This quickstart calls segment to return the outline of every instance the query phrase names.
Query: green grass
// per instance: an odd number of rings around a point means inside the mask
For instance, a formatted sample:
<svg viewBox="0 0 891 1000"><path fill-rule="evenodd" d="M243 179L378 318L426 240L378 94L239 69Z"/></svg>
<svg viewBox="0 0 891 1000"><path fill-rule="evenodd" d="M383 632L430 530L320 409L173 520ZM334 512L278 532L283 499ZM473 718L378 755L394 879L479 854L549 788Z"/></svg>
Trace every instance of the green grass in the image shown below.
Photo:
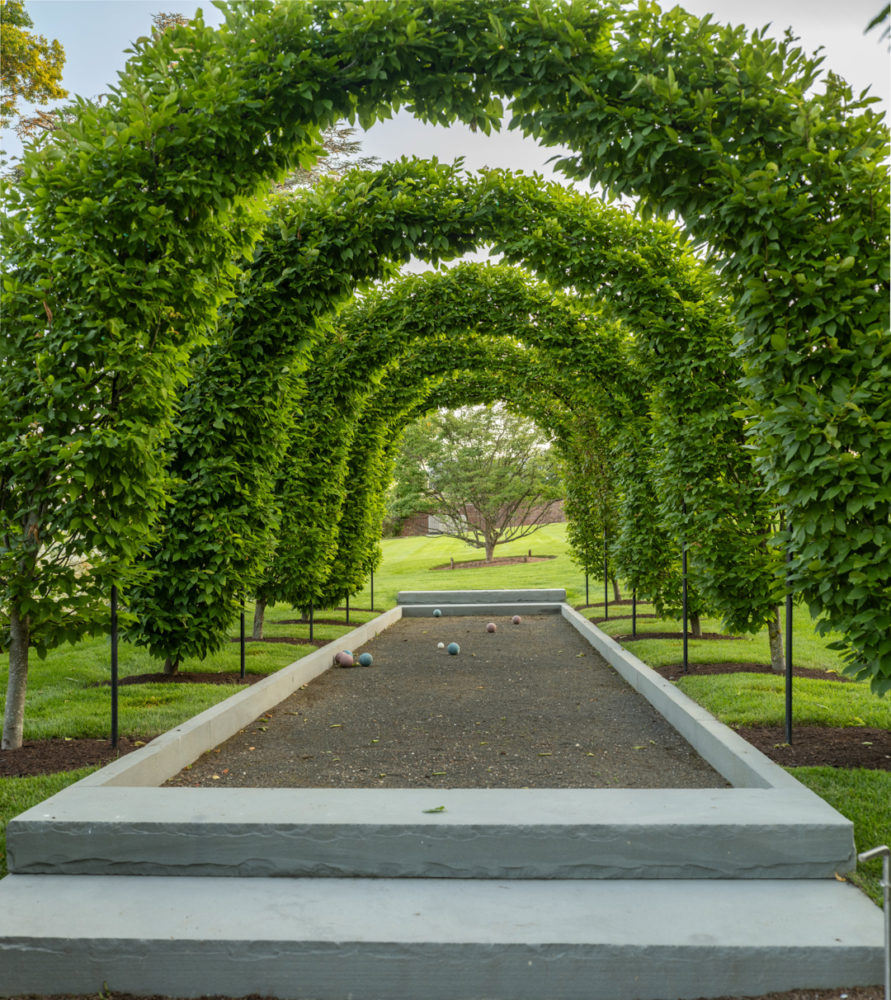
<svg viewBox="0 0 891 1000"><path fill-rule="evenodd" d="M679 679L677 686L722 721L731 726L780 725L785 720L784 677L772 674L739 673L735 674L690 676ZM880 699L871 693L867 682L843 683L807 678L795 678L793 685L793 718L795 725L862 726L891 729L891 698Z"/></svg>
<svg viewBox="0 0 891 1000"><path fill-rule="evenodd" d="M109 735L109 647L106 639L94 639L52 650L43 661L32 655L29 671L24 739L57 737L101 738ZM151 683L119 686L119 724L122 734L152 738L233 694L239 688L234 685ZM250 642L246 646L245 669L247 674L267 676L312 651L313 647L278 643ZM183 672L237 673L240 668L240 644L231 643L203 660L185 658L179 669ZM162 671L163 663L140 648L122 643L119 650L119 673L121 677ZM279 620L298 617L294 610L283 606L268 610L265 636L309 637L309 625L278 625ZM331 641L373 615L351 612L350 625L314 625L314 638ZM0 658L0 707L5 699L7 656ZM323 613L325 618L344 618L343 611ZM248 634L254 609L248 608Z"/></svg>
<svg viewBox="0 0 891 1000"><path fill-rule="evenodd" d="M584 573L571 561L564 524L546 525L529 537L497 546L495 557L526 555L531 548L533 556L549 555L557 558L524 564L496 565L491 568L440 570L431 567L448 563L452 557L456 562L483 559L484 554L482 550L446 536L387 539L383 540L383 563L374 576L375 606L379 608L393 607L399 590L450 590L471 589L566 588L569 603L578 603L584 600ZM354 600L357 606L368 607L369 591L368 587Z"/></svg>
<svg viewBox="0 0 891 1000"><path fill-rule="evenodd" d="M0 877L7 875L5 836L6 826L13 817L39 803L95 770L95 767L85 767L74 771L38 776L0 779Z"/></svg>
<svg viewBox="0 0 891 1000"><path fill-rule="evenodd" d="M858 852L863 852L881 844L888 844L891 836L891 772L863 769L839 769L831 767L798 767L789 769L790 773L854 823L855 846ZM882 867L881 858L865 863L860 863L851 880L856 884L880 906L882 901L881 879Z"/></svg>
<svg viewBox="0 0 891 1000"><path fill-rule="evenodd" d="M433 566L481 558L480 550L444 536L384 540L384 560L374 579L375 608L379 610L394 606L399 590L505 589L565 587L570 605L585 601L585 576L570 559L564 525L548 525L532 536L498 548L495 555L550 555L556 558L540 562L479 569L434 570ZM81 736L108 736L108 687L95 686L108 679L109 661L107 640L93 640L52 651L45 661L32 660L24 737ZM859 851L891 841L891 773L859 769L793 768L792 773L852 820ZM784 718L783 679L771 675L738 673L683 677L678 686L728 725L779 724ZM121 686L120 723L122 735L153 737L233 693L224 685L147 685ZM794 681L794 723L891 728L891 698L877 699L865 684L803 679ZM87 773L81 771L34 778L0 778L0 837L8 819ZM733 640L689 640L689 663L723 662L769 662L766 629L757 635ZM838 672L842 666L839 654L825 648L831 637L817 636L806 612L797 609L794 620L795 665ZM312 650L287 644L252 643L247 647L246 672L265 676ZM628 647L652 667L681 663L681 640L643 639ZM239 647L235 642L203 661L186 660L180 669L229 672L239 670ZM308 625L280 624L299 615L286 605L267 609L265 635L308 636ZM161 663L142 650L122 645L119 668L122 676L161 670ZM860 866L854 880L878 903L880 863ZM630 611L630 606L611 607L611 619L600 626L612 636L631 632ZM370 608L368 587L351 601L350 628L371 618ZM680 631L679 621L639 618L637 632ZM348 627L316 624L315 637L332 640L348 631ZM603 580L590 578L591 602L602 600ZM721 632L720 621L703 619L704 632ZM0 699L5 692L6 660L0 657ZM343 612L319 611L319 618L343 618ZM652 606L640 603L639 612L652 612ZM248 631L254 608L247 607ZM597 608L585 612L597 618Z"/></svg>

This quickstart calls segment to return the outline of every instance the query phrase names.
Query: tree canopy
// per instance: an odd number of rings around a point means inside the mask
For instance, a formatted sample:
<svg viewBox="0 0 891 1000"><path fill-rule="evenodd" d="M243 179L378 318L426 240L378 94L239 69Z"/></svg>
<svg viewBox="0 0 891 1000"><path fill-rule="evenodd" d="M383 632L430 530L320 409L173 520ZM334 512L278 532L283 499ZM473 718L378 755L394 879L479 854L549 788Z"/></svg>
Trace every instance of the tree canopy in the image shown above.
<svg viewBox="0 0 891 1000"><path fill-rule="evenodd" d="M2 56L0 63L0 127L7 128L17 115L20 100L37 103L66 97L68 92L61 86L62 71L65 60L64 50L57 40L49 40L28 30L33 27L33 22L26 10L23 0L0 0L0 49Z"/></svg>

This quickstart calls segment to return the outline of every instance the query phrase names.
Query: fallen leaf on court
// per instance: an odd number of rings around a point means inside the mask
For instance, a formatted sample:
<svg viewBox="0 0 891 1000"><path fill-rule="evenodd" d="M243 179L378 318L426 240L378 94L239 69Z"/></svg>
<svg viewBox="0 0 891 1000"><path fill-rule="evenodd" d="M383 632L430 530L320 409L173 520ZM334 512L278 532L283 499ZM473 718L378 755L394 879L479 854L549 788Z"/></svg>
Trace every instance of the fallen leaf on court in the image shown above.
<svg viewBox="0 0 891 1000"><path fill-rule="evenodd" d="M338 728L342 727L342 724L338 724L332 724L328 727L331 728Z"/></svg>
<svg viewBox="0 0 891 1000"><path fill-rule="evenodd" d="M444 805L440 805L440 806L429 809L423 810L424 813L432 814L435 813L441 813L446 811L446 807Z"/></svg>

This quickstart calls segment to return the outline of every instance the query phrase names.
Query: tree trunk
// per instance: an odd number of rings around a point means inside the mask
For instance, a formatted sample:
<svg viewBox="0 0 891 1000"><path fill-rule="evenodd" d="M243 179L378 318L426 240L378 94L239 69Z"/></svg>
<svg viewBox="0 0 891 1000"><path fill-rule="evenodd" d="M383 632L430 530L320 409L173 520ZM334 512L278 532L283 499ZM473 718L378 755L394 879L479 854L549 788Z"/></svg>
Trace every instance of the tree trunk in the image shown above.
<svg viewBox="0 0 891 1000"><path fill-rule="evenodd" d="M165 660L163 668L163 673L166 675L173 675L177 673L180 661L180 657L173 658L168 656Z"/></svg>
<svg viewBox="0 0 891 1000"><path fill-rule="evenodd" d="M257 597L255 608L252 632L252 639L257 640L262 639L263 633L265 611L267 604L266 600Z"/></svg>
<svg viewBox="0 0 891 1000"><path fill-rule="evenodd" d="M9 669L2 741L2 749L19 749L22 745L30 638L30 616L19 617L15 603L10 607L10 630Z"/></svg>
<svg viewBox="0 0 891 1000"><path fill-rule="evenodd" d="M616 577L612 577L611 580L613 589L614 601L618 602L622 600L621 593L618 581Z"/></svg>
<svg viewBox="0 0 891 1000"><path fill-rule="evenodd" d="M494 551L495 545L494 543L490 543L488 539L485 542L485 558L487 563L491 563L494 558Z"/></svg>
<svg viewBox="0 0 891 1000"><path fill-rule="evenodd" d="M702 633L701 620L699 614L693 614L689 616L689 624L692 638L698 639L702 639Z"/></svg>
<svg viewBox="0 0 891 1000"><path fill-rule="evenodd" d="M780 608L774 608L768 621L768 634L770 651L771 669L774 673L781 674L785 672L785 660L780 623Z"/></svg>

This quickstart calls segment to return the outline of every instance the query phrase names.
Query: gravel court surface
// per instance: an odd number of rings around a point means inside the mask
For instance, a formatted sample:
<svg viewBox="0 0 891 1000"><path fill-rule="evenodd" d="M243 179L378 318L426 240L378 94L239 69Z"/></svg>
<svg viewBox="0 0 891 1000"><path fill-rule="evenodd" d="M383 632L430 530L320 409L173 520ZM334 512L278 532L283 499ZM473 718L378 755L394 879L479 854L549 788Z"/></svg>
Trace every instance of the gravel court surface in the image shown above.
<svg viewBox="0 0 891 1000"><path fill-rule="evenodd" d="M519 625L506 616L404 618L353 654L372 653L372 667L334 667L170 780L167 785L237 787L590 787L657 788L724 787L728 785L650 705L628 685L560 615L523 616ZM461 652L451 656L444 647L455 641ZM489 620L497 625L494 634L485 630Z"/></svg>

